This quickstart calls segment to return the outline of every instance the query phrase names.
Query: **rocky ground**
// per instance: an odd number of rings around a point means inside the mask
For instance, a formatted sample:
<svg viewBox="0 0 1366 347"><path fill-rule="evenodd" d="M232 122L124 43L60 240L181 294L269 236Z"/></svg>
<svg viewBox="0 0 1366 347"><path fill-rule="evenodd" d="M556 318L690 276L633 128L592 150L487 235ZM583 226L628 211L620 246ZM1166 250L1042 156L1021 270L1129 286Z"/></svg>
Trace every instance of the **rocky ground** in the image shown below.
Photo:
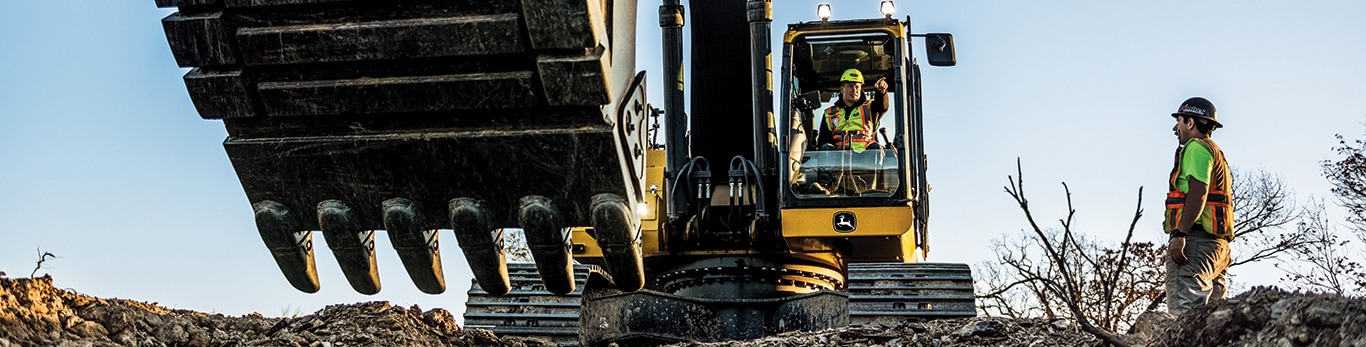
<svg viewBox="0 0 1366 347"><path fill-rule="evenodd" d="M1155 347L1204 346L1236 347L1249 346L1307 346L1366 347L1366 299L1360 298L1350 299L1332 295L1292 293L1273 288L1259 287L1237 296L1224 303L1193 312L1181 317L1172 329L1151 344Z"/></svg>
<svg viewBox="0 0 1366 347"><path fill-rule="evenodd" d="M438 308L424 311L416 306L406 308L382 302L374 302L329 306L310 315L288 318L270 318L257 314L236 317L167 308L131 300L97 298L53 287L51 276L31 279L0 278L0 347L23 346L322 346L332 347L353 346L549 346L537 340L495 336L486 330L462 330L448 311Z"/></svg>
<svg viewBox="0 0 1366 347"><path fill-rule="evenodd" d="M816 332L794 332L748 341L709 343L688 343L669 346L676 347L726 346L735 347L854 346L862 347L885 346L889 347L950 346L1027 346L1038 347L1061 346L1095 346L1100 341L1065 320L1015 319L981 317L931 321L923 323L908 323L891 327L848 327Z"/></svg>
<svg viewBox="0 0 1366 347"><path fill-rule="evenodd" d="M382 302L334 305L309 315L289 318L271 318L256 314L236 317L172 309L130 300L97 298L53 287L51 277L14 279L0 277L0 347L21 346L520 346L549 346L540 340L495 336L486 330L461 330L448 310L407 308ZM1179 346L1337 346L1366 347L1366 300L1323 295L1291 293L1272 288L1257 288L1221 304L1196 311L1178 320L1156 313L1141 318L1138 331L1125 337L1139 345L1158 347ZM849 327L817 332L795 332L756 340L718 343L687 343L674 346L994 346L1096 346L1102 343L1067 320L1011 319L981 317L874 327Z"/></svg>

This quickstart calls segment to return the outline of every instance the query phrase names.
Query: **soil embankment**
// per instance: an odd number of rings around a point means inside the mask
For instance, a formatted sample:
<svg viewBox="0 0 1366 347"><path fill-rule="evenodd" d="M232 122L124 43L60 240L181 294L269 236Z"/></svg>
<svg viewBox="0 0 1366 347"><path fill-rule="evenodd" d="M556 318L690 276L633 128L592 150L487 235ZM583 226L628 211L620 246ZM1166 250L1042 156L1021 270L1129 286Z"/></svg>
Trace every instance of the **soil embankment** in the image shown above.
<svg viewBox="0 0 1366 347"><path fill-rule="evenodd" d="M496 336L485 330L462 330L448 311L438 308L427 310L378 302L332 305L310 315L287 318L273 318L255 314L237 317L166 308L133 300L97 298L52 286L52 278L14 279L0 277L0 347L23 346L384 346L550 346L541 340ZM1174 321L1162 315L1140 320L1141 332L1125 336L1139 345L1159 347L1192 346L1337 346L1366 347L1366 300L1316 294L1291 293L1272 288L1256 288L1218 305L1200 309ZM1015 319L980 317L873 327L848 327L816 332L794 332L755 340L714 343L686 343L675 346L940 346L1097 346L1101 342L1067 320Z"/></svg>

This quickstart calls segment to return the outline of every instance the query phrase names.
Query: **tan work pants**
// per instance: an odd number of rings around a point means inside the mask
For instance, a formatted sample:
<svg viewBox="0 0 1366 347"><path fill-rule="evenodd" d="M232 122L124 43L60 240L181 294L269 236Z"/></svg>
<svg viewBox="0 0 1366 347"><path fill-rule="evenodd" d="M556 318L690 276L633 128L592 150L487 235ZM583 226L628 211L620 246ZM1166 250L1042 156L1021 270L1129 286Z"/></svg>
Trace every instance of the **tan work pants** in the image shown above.
<svg viewBox="0 0 1366 347"><path fill-rule="evenodd" d="M1169 313L1179 316L1191 310L1219 300L1227 300L1227 291L1225 279L1230 260L1230 250L1228 242L1223 239L1217 239L1203 231L1195 230L1186 239L1184 253L1188 260L1186 264L1178 265L1170 256L1166 261L1166 301Z"/></svg>

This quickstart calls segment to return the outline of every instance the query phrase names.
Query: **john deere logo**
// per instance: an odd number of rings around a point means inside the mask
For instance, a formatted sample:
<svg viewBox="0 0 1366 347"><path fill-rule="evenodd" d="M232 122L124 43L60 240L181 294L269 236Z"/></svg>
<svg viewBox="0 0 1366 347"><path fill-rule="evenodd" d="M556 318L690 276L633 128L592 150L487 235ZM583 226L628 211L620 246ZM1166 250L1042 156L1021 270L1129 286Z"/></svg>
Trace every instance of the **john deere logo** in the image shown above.
<svg viewBox="0 0 1366 347"><path fill-rule="evenodd" d="M857 225L856 216L854 213L847 211L841 211L834 214L832 222L834 230L842 233L846 233L855 231Z"/></svg>

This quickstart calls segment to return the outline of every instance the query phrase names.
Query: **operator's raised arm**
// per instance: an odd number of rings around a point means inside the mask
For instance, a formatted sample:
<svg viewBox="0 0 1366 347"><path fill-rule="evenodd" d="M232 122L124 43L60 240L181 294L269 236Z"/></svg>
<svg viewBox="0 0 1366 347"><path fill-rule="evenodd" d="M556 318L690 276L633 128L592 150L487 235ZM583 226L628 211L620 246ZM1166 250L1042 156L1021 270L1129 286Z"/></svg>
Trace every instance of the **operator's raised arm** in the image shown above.
<svg viewBox="0 0 1366 347"><path fill-rule="evenodd" d="M885 77L880 77L874 85L875 90L876 90L870 103L874 116L873 124L875 128L877 124L881 124L881 119L890 108L890 102L888 97L887 99L887 92L889 85Z"/></svg>

